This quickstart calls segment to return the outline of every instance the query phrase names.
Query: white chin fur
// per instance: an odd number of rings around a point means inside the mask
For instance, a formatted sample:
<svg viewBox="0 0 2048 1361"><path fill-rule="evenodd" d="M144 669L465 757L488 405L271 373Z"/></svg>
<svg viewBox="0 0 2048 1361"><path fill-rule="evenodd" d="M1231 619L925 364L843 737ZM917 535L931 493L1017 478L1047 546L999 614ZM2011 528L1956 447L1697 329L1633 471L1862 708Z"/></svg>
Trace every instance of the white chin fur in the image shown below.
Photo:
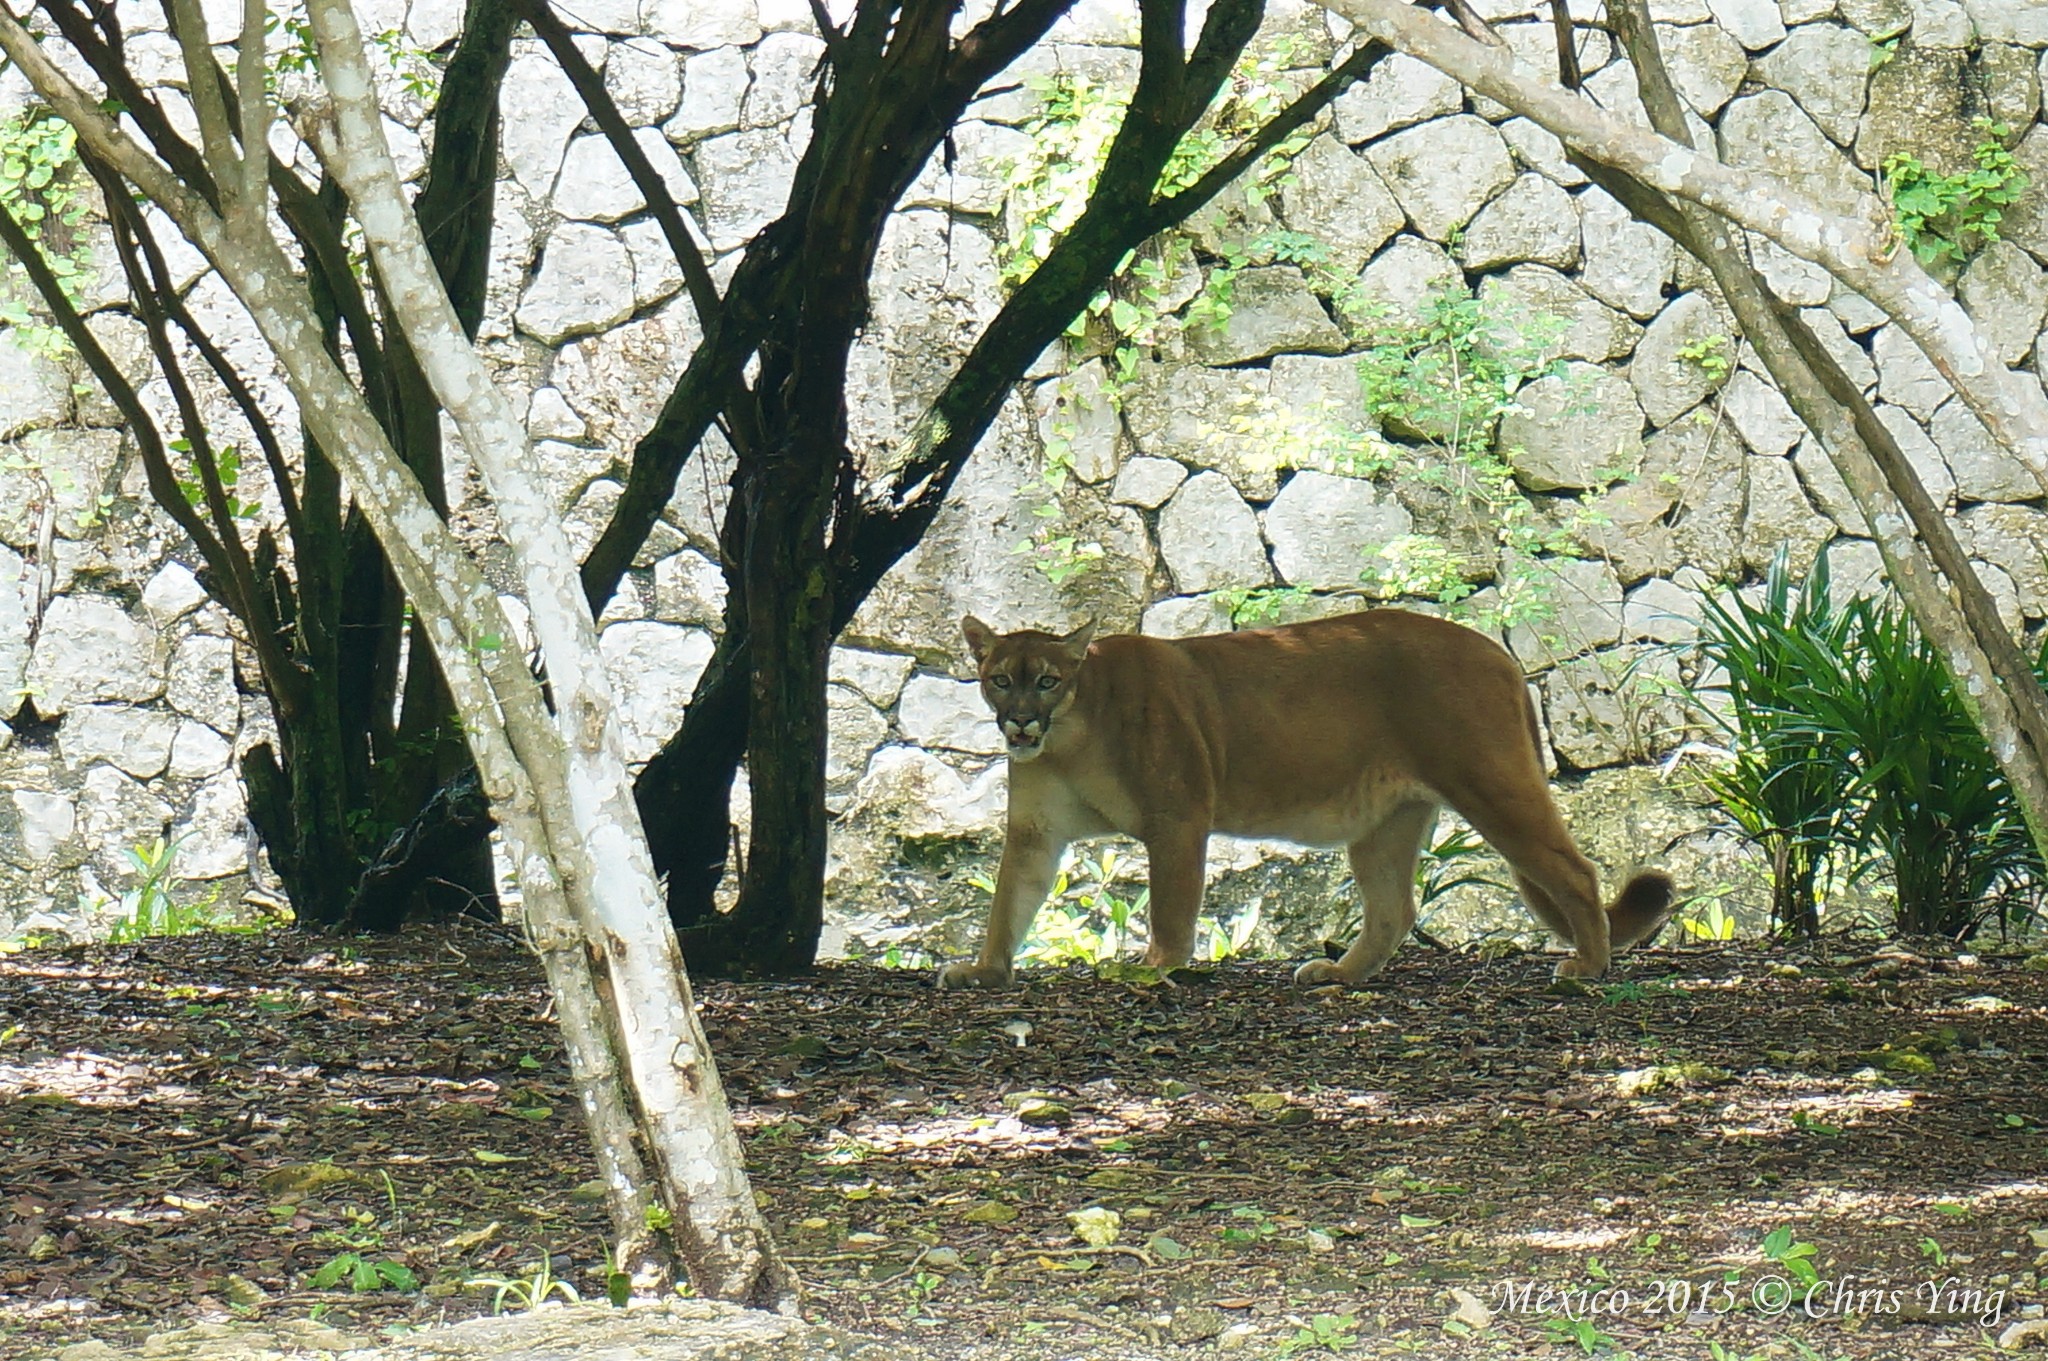
<svg viewBox="0 0 2048 1361"><path fill-rule="evenodd" d="M1012 761L1021 762L1029 761L1039 756L1042 751L1042 741L1023 745L1015 744L1008 744L1007 755Z"/></svg>

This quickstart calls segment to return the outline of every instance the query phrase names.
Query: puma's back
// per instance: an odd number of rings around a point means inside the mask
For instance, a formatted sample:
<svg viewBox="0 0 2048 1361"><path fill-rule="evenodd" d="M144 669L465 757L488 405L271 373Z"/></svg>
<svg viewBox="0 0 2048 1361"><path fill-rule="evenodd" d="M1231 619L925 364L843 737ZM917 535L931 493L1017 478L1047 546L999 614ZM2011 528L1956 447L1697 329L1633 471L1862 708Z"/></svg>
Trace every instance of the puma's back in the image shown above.
<svg viewBox="0 0 2048 1361"><path fill-rule="evenodd" d="M1496 786L1548 802L1530 701L1519 667L1503 648L1469 628L1421 615L1381 610L1274 628L1173 640L1131 636L1103 638L1090 649L1069 714L1088 740L1049 738L1045 757L1085 786L1108 780L1149 813L1171 815L1174 802L1205 794L1214 830L1237 835L1278 837L1314 844L1348 844L1369 829L1387 805L1420 790L1455 804L1477 786Z"/></svg>

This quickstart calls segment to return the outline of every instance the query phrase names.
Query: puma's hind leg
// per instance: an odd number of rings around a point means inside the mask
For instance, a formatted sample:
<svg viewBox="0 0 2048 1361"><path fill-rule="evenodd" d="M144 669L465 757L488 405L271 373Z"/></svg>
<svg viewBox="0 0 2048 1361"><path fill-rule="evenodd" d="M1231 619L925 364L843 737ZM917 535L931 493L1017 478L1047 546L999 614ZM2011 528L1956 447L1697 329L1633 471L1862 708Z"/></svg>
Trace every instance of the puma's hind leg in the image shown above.
<svg viewBox="0 0 2048 1361"><path fill-rule="evenodd" d="M1398 949L1414 926L1416 909L1414 889L1415 870L1423 842L1435 825L1438 809L1433 803L1422 802L1400 805L1371 832L1348 847L1347 853L1364 911L1358 937L1339 960L1311 960L1298 967L1293 978L1297 986L1310 987L1332 984L1356 985L1379 971Z"/></svg>

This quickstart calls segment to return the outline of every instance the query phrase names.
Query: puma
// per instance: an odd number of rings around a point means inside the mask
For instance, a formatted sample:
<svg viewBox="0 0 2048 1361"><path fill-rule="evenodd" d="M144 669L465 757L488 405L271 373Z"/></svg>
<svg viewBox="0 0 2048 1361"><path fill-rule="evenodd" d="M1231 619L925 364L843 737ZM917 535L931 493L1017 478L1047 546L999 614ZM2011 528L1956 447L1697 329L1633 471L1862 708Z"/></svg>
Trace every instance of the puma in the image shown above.
<svg viewBox="0 0 2048 1361"><path fill-rule="evenodd" d="M1579 852L1551 797L1539 753L1537 720L1520 666L1503 647L1463 625L1390 608L1278 627L1181 639L1113 635L1092 642L1093 624L1063 636L1029 630L1000 635L971 615L962 622L985 697L1007 742L1010 780L1007 831L986 938L977 960L946 965L939 987L1000 986L1012 980L1014 955L1049 891L1066 845L1078 838L1121 832L1144 842L1150 859L1150 944L1142 962L1164 970L1186 965L1194 945L1209 837L1216 832L1345 848L1364 903L1362 930L1340 959L1307 961L1293 975L1298 985L1357 984L1384 966L1413 926L1415 864L1442 805L1455 809L1511 865L1531 913L1574 948L1555 968L1559 976L1598 977L1611 953L1653 935L1673 909L1673 881L1661 871L1640 871L1603 911L1595 867Z"/></svg>

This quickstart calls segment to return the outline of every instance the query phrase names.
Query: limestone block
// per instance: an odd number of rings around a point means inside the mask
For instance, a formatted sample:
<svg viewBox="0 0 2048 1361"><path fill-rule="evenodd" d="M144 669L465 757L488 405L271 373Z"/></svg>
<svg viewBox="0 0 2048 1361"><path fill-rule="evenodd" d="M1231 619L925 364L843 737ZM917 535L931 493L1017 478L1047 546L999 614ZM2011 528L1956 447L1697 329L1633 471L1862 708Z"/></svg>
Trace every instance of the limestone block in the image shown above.
<svg viewBox="0 0 2048 1361"><path fill-rule="evenodd" d="M1188 477L1187 468L1173 460L1142 455L1125 461L1112 488L1112 501L1149 510L1161 506Z"/></svg>
<svg viewBox="0 0 2048 1361"><path fill-rule="evenodd" d="M783 211L797 157L779 130L762 129L708 137L697 144L696 165L702 178L703 222L715 249L721 252L740 246Z"/></svg>
<svg viewBox="0 0 2048 1361"><path fill-rule="evenodd" d="M1873 351L1879 375L1878 391L1884 400L1904 407L1921 420L1929 419L1942 402L1950 396L1951 389L1915 341L1895 323L1882 327L1874 334Z"/></svg>
<svg viewBox="0 0 2048 1361"><path fill-rule="evenodd" d="M205 779L227 768L234 749L227 740L203 724L190 720L178 722L176 733L170 744L167 771L175 779Z"/></svg>
<svg viewBox="0 0 2048 1361"><path fill-rule="evenodd" d="M1529 673L1619 641L1622 627L1623 591L1613 567L1602 561L1564 557L1526 561L1515 571L1526 574L1549 608L1543 618L1508 629L1508 645Z"/></svg>
<svg viewBox="0 0 2048 1361"><path fill-rule="evenodd" d="M1139 453L1223 472L1244 496L1257 500L1269 500L1277 489L1277 459L1273 445L1258 429L1267 418L1268 376L1256 370L1140 364L1135 383L1125 392L1123 416Z"/></svg>
<svg viewBox="0 0 2048 1361"><path fill-rule="evenodd" d="M1040 438L1050 455L1055 448L1063 450L1074 475L1085 484L1101 483L1116 474L1123 437L1121 417L1102 361L1087 361L1068 376L1037 385L1032 396Z"/></svg>
<svg viewBox="0 0 2048 1361"><path fill-rule="evenodd" d="M1333 135L1325 134L1313 139L1293 163L1293 182L1281 190L1281 214L1289 227L1317 238L1328 250L1331 267L1347 273L1355 270L1403 226L1405 219L1401 208L1366 158L1349 149ZM1383 65L1405 59L1397 56L1386 59Z"/></svg>
<svg viewBox="0 0 2048 1361"><path fill-rule="evenodd" d="M61 863L60 858L76 863L77 845L71 841L77 829L77 807L73 799L63 794L24 788L9 791L17 826L15 836L6 843L0 843L0 852L22 869L55 868Z"/></svg>
<svg viewBox="0 0 2048 1361"><path fill-rule="evenodd" d="M992 215L1001 212L1007 192L1010 168L1022 162L1031 150L1032 139L1018 129L974 118L957 124L953 132L951 165L947 164L947 146L938 146L905 195L900 206L908 208L931 207Z"/></svg>
<svg viewBox="0 0 2048 1361"><path fill-rule="evenodd" d="M1144 613L1141 630L1147 636L1177 638L1231 632L1233 624L1229 607L1218 595L1208 595L1171 597L1152 604Z"/></svg>
<svg viewBox="0 0 2048 1361"><path fill-rule="evenodd" d="M977 681L965 681L925 674L912 675L904 684L897 710L897 720L905 736L922 747L947 749L987 755L1001 754L1006 747Z"/></svg>
<svg viewBox="0 0 2048 1361"><path fill-rule="evenodd" d="M2004 208L1999 228L2002 238L2024 248L2039 261L2048 263L2048 193L2029 190L2015 203ZM2048 185L2048 123L2032 127L2014 151L2015 162L2028 177L2031 186ZM2043 66L2048 68L2048 55L2044 55Z"/></svg>
<svg viewBox="0 0 2048 1361"><path fill-rule="evenodd" d="M1272 581L1272 571L1261 539L1257 518L1225 477L1208 471L1188 479L1159 513L1159 547L1181 593L1264 586Z"/></svg>
<svg viewBox="0 0 2048 1361"><path fill-rule="evenodd" d="M565 155L551 203L565 218L611 224L644 210L646 201L625 165L602 133L575 137ZM634 136L676 204L696 203L699 192L669 142L657 129L641 128Z"/></svg>
<svg viewBox="0 0 2048 1361"><path fill-rule="evenodd" d="M1937 410L1928 431L1940 456L1954 475L1956 495L1962 501L2016 501L2037 499L2044 492L2020 459L1995 441L1972 411L1958 398L1951 398Z"/></svg>
<svg viewBox="0 0 2048 1361"><path fill-rule="evenodd" d="M516 319L521 330L548 344L601 332L627 320L634 308L634 283L631 257L615 232L587 223L561 222L549 235L539 267L519 304Z"/></svg>
<svg viewBox="0 0 2048 1361"><path fill-rule="evenodd" d="M1516 177L1513 162L1499 134L1483 120L1469 115L1454 115L1407 129L1372 145L1365 153L1417 231L1441 243Z"/></svg>
<svg viewBox="0 0 2048 1361"><path fill-rule="evenodd" d="M1420 325L1433 301L1449 290L1464 292L1464 274L1443 248L1436 243L1405 232L1395 238L1361 271L1352 295L1352 314L1371 332L1394 332Z"/></svg>
<svg viewBox="0 0 2048 1361"><path fill-rule="evenodd" d="M2003 569L2014 582L2021 609L2030 620L2048 616L2048 515L2035 507L1989 503L1965 508L1956 518L1958 536L1972 556Z"/></svg>
<svg viewBox="0 0 2048 1361"><path fill-rule="evenodd" d="M58 755L67 765L80 770L102 761L138 779L151 779L163 773L169 762L173 740L179 725L177 717L164 711L123 705L85 704L71 709L58 731Z"/></svg>
<svg viewBox="0 0 2048 1361"><path fill-rule="evenodd" d="M1332 109L1340 138L1354 146L1376 140L1390 132L1431 119L1460 113L1464 107L1463 90L1457 81L1417 59L1398 52L1383 58L1366 81L1354 84L1333 102Z"/></svg>
<svg viewBox="0 0 2048 1361"><path fill-rule="evenodd" d="M1721 158L1730 165L1763 173L1826 208L1846 213L1858 211L1864 195L1871 193L1871 181L1827 137L1813 119L1782 90L1766 90L1736 99L1723 111L1718 130Z"/></svg>
<svg viewBox="0 0 2048 1361"><path fill-rule="evenodd" d="M1822 346L1866 395L1878 383L1878 372L1870 354L1848 335L1842 323L1829 308L1804 308L1800 314Z"/></svg>
<svg viewBox="0 0 2048 1361"><path fill-rule="evenodd" d="M690 696L715 650L712 636L706 630L653 621L633 620L609 624L599 635L599 651L612 687L627 761L638 764L651 758L680 725Z"/></svg>
<svg viewBox="0 0 2048 1361"><path fill-rule="evenodd" d="M1751 51L1769 48L1787 35L1776 0L1707 0L1716 22Z"/></svg>
<svg viewBox="0 0 2048 1361"><path fill-rule="evenodd" d="M134 881L135 872L125 853L131 848L148 845L167 834L173 810L143 786L112 767L99 764L86 773L77 798L76 831L89 863L117 892ZM183 855L178 864L183 869Z"/></svg>
<svg viewBox="0 0 2048 1361"><path fill-rule="evenodd" d="M1702 292L1690 292L1672 301L1647 328L1635 350L1628 374L1644 413L1653 425L1666 426L1720 387L1736 359L1735 326L1719 301ZM1719 347L1709 353L1722 362L1717 371L1686 352L1714 344L1719 337Z"/></svg>
<svg viewBox="0 0 2048 1361"><path fill-rule="evenodd" d="M1646 581L1628 592L1622 606L1621 635L1622 641L1644 641L1667 644L1692 642L1698 637L1701 603L1693 593L1668 580L1659 578Z"/></svg>
<svg viewBox="0 0 2048 1361"><path fill-rule="evenodd" d="M1937 447L1910 412L1880 401L1874 407L1876 415L1892 434L1936 505L1946 506L1956 491L1952 472L1944 462Z"/></svg>
<svg viewBox="0 0 2048 1361"><path fill-rule="evenodd" d="M231 737L239 730L240 702L234 667L234 644L229 640L212 634L194 633L181 640L170 654L165 695L172 708Z"/></svg>
<svg viewBox="0 0 2048 1361"><path fill-rule="evenodd" d="M1633 645L1566 662L1541 679L1551 740L1561 760L1581 769L1595 769L1641 759L1641 754L1668 744L1672 733L1683 730L1684 717L1672 695L1683 690L1676 656L1667 650L1641 645Z"/></svg>
<svg viewBox="0 0 2048 1361"><path fill-rule="evenodd" d="M1913 19L1912 0L1839 0L1838 7L1842 18L1872 39L1883 39L1897 34L1910 25Z"/></svg>
<svg viewBox="0 0 2048 1361"><path fill-rule="evenodd" d="M1588 183L1585 174L1567 160L1562 142L1552 133L1527 119L1518 117L1501 124L1498 130L1521 164L1566 188L1574 188Z"/></svg>
<svg viewBox="0 0 2048 1361"><path fill-rule="evenodd" d="M79 705L95 703L142 703L165 693L162 642L154 630L106 598L64 594L48 603L24 680L44 718L60 715ZM216 640L224 648L227 640Z"/></svg>
<svg viewBox="0 0 2048 1361"><path fill-rule="evenodd" d="M1207 364L1228 365L1266 358L1284 351L1335 354L1345 350L1345 339L1294 265L1278 265L1241 271L1233 283L1230 315L1221 327L1189 328L1186 333L1190 355Z"/></svg>
<svg viewBox="0 0 2048 1361"><path fill-rule="evenodd" d="M827 686L827 742L826 779L829 785L842 786L866 773L869 758L888 738L888 722L865 697L844 685L832 684Z"/></svg>
<svg viewBox="0 0 2048 1361"><path fill-rule="evenodd" d="M1711 118L1738 91L1748 70L1748 58L1731 30L1712 24L1680 26L1656 25L1656 34L1674 86L1687 105L1703 118Z"/></svg>
<svg viewBox="0 0 2048 1361"><path fill-rule="evenodd" d="M551 192L569 141L585 116L584 105L554 59L543 50L534 47L517 53L507 71L501 96L502 153L514 178L535 200L545 200Z"/></svg>
<svg viewBox="0 0 2048 1361"><path fill-rule="evenodd" d="M1790 461L1753 455L1746 464L1750 491L1742 529L1742 551L1745 562L1755 572L1767 571L1778 551L1784 550L1794 572L1803 571L1837 531L1834 522L1816 512L1805 497Z"/></svg>
<svg viewBox="0 0 2048 1361"><path fill-rule="evenodd" d="M1840 24L1824 23L1803 26L1793 31L1778 47L1754 64L1758 80L1790 95L1834 142L1843 146L1853 146L1865 104L1871 58L1870 39L1863 33Z"/></svg>
<svg viewBox="0 0 2048 1361"><path fill-rule="evenodd" d="M907 656L840 647L834 647L830 653L828 677L832 683L848 687L864 696L871 704L886 709L896 704L914 665L914 659Z"/></svg>
<svg viewBox="0 0 2048 1361"><path fill-rule="evenodd" d="M705 555L685 548L661 559L654 566L655 614L658 619L668 622L716 627L722 626L729 585L720 566Z"/></svg>
<svg viewBox="0 0 2048 1361"><path fill-rule="evenodd" d="M1856 164L1874 171L1894 152L1910 152L1941 173L1960 173L1974 167L1972 152L1980 136L1969 122L1974 103L1965 74L1968 63L1962 50L1921 46L1915 37L1901 41L1891 58L1871 73L1865 111L1854 150Z"/></svg>
<svg viewBox="0 0 2048 1361"><path fill-rule="evenodd" d="M2027 0L1962 0L1982 42L2009 43L2031 48L2048 48L2048 10Z"/></svg>
<svg viewBox="0 0 2048 1361"><path fill-rule="evenodd" d="M1601 362L1628 356L1643 331L1640 325L1588 295L1577 283L1552 269L1537 265L1518 265L1504 273L1489 275L1480 286L1481 301L1496 315L1504 317L1527 342L1554 329L1558 333L1536 348L1536 362L1545 363L1560 358Z"/></svg>
<svg viewBox="0 0 2048 1361"><path fill-rule="evenodd" d="M743 103L752 78L743 53L739 48L725 47L692 53L683 65L679 107L663 129L672 142L693 143L706 136L739 130Z"/></svg>
<svg viewBox="0 0 2048 1361"><path fill-rule="evenodd" d="M1261 517L1265 537L1271 545L1273 561L1285 583L1321 590L1340 590L1357 587L1363 570L1387 544L1412 532L1413 522L1407 510L1390 499L1383 499L1370 482L1309 469L1295 473Z"/></svg>
<svg viewBox="0 0 2048 1361"><path fill-rule="evenodd" d="M704 3L700 0L641 0L641 22L643 31L673 47L700 50L722 47L751 45L763 37L754 0L720 0L716 3Z"/></svg>
<svg viewBox="0 0 2048 1361"><path fill-rule="evenodd" d="M2048 309L2048 279L2026 251L2009 241L2002 240L1985 245L1964 271L1956 293L1978 327L1993 341L2001 363L2016 367L2033 347Z"/></svg>
<svg viewBox="0 0 2048 1361"><path fill-rule="evenodd" d="M844 818L882 829L901 839L932 837L958 838L1000 829L1007 801L1008 762L996 762L969 781L936 755L916 747L892 744L877 750L855 790Z"/></svg>
<svg viewBox="0 0 2048 1361"><path fill-rule="evenodd" d="M1642 455L1644 413L1629 382L1620 375L1594 365L1575 361L1566 363L1560 372L1526 385L1518 396L1518 409L1502 418L1499 442L1522 485L1536 491L1594 487L1607 470L1632 467Z"/></svg>
<svg viewBox="0 0 2048 1361"><path fill-rule="evenodd" d="M179 841L175 868L182 878L205 881L247 871L249 856L246 816L241 782L233 772L224 772L203 783L189 801L182 815L172 824L168 837Z"/></svg>
<svg viewBox="0 0 2048 1361"><path fill-rule="evenodd" d="M1733 374L1722 394L1722 412L1753 452L1761 455L1782 456L1791 450L1805 434L1805 428L1779 391L1746 368Z"/></svg>
<svg viewBox="0 0 2048 1361"><path fill-rule="evenodd" d="M813 35L787 32L766 35L753 50L751 57L752 82L742 106L742 127L768 128L789 119L808 104L824 44Z"/></svg>
<svg viewBox="0 0 2048 1361"><path fill-rule="evenodd" d="M1579 261L1581 225L1573 198L1564 190L1538 174L1524 174L1475 216L1464 237L1462 256L1466 269L1484 272L1505 264L1532 262L1570 270Z"/></svg>
<svg viewBox="0 0 2048 1361"><path fill-rule="evenodd" d="M1592 296L1641 320L1647 320L1663 309L1665 286L1671 275L1675 249L1669 239L1656 229L1635 221L1621 205L1598 188L1588 188L1578 195L1582 224L1584 265L1578 280Z"/></svg>
<svg viewBox="0 0 2048 1361"><path fill-rule="evenodd" d="M205 603L207 593L192 571L178 561L166 561L152 576L142 592L142 604L146 612L159 624L167 624Z"/></svg>
<svg viewBox="0 0 2048 1361"><path fill-rule="evenodd" d="M0 335L0 439L13 439L34 428L58 425L68 420L73 410L71 382L63 367L50 358L23 348L13 334Z"/></svg>

